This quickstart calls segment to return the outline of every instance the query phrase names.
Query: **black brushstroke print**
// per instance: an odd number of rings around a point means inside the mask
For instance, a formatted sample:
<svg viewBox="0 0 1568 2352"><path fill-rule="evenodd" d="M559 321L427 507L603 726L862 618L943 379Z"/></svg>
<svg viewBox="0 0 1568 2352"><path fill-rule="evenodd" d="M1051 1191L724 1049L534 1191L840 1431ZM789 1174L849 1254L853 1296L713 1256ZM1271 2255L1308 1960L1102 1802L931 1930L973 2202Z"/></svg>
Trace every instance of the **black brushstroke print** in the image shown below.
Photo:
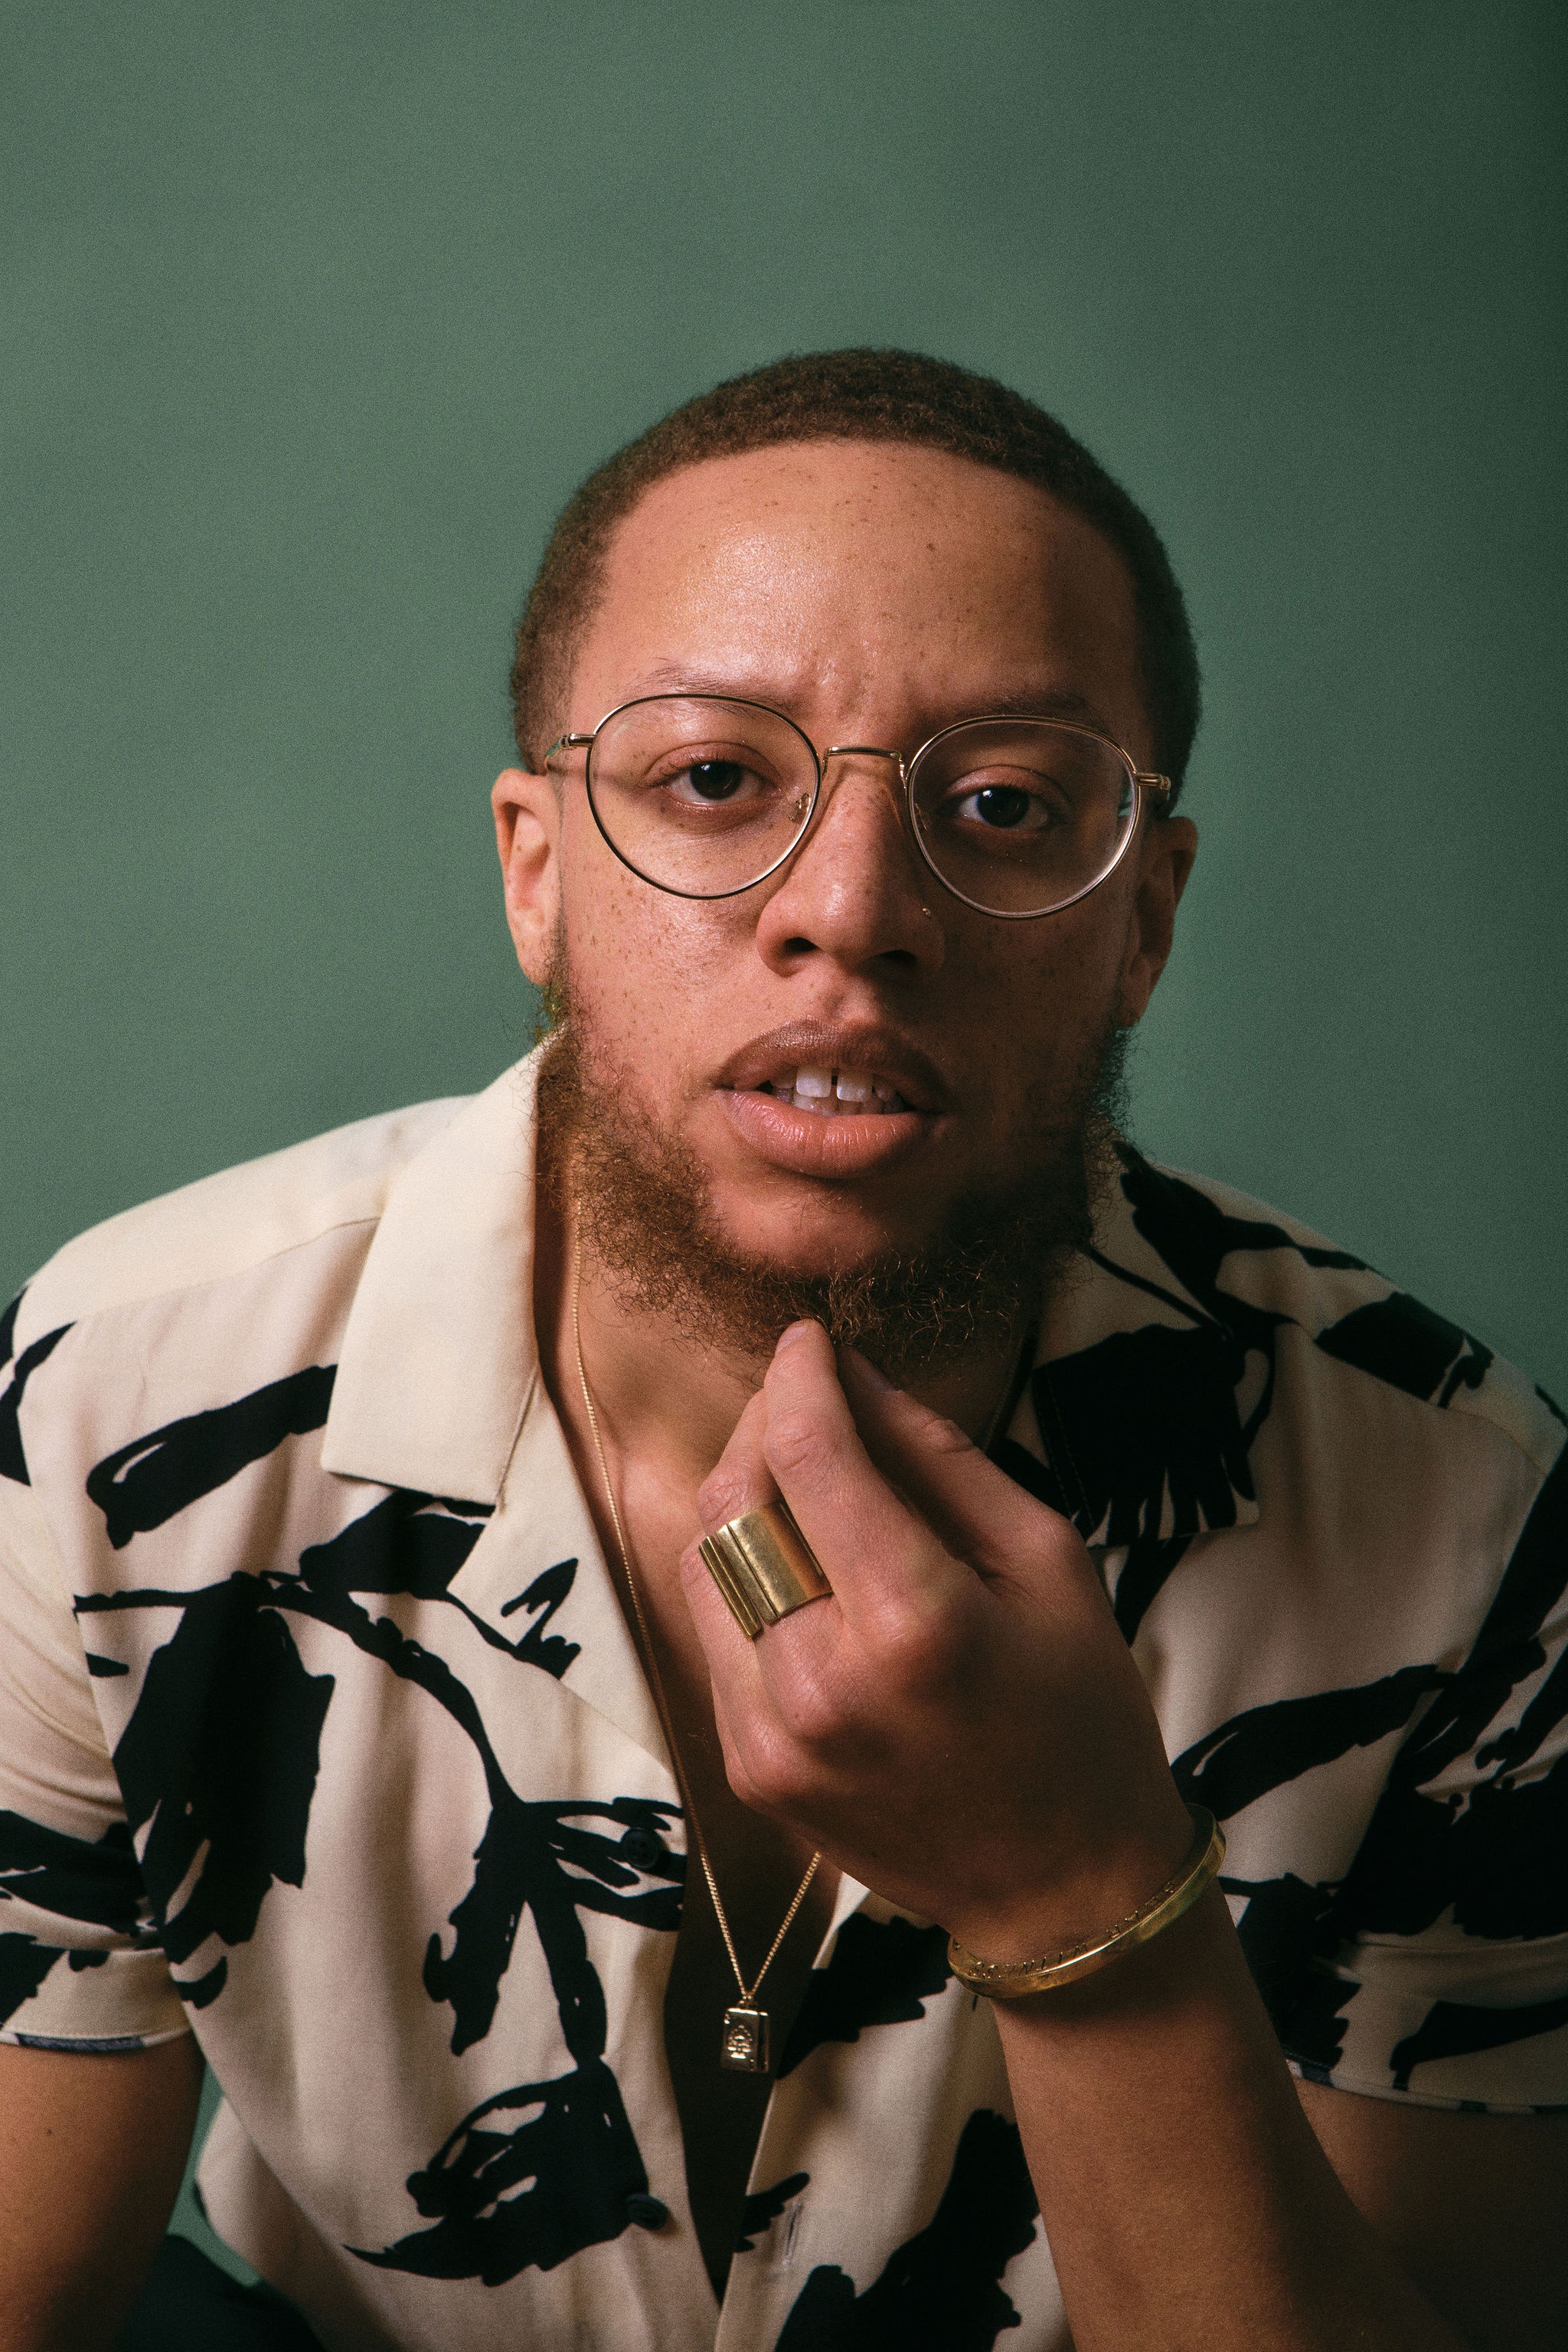
<svg viewBox="0 0 1568 2352"><path fill-rule="evenodd" d="M524 1910L532 1915L574 2072L556 2082L500 2095L464 2120L410 2184L410 2195L436 2225L365 2257L387 2267L500 2281L532 2261L548 2264L631 2225L626 2198L647 2189L646 2173L605 2052L607 2026L603 1988L588 1957L582 1911L593 1909L659 1933L677 1929L685 1863L663 1843L677 1805L641 1798L526 1802L508 1784L471 1691L449 1664L385 1614L372 1615L354 1596L405 1591L456 1608L489 1645L555 1674L563 1643L532 1625L513 1643L463 1609L446 1586L478 1536L479 1507L394 1492L329 1542L306 1549L297 1574L271 1570L193 1593L138 1588L79 1602L83 1613L140 1607L199 1612L192 1661L220 1625L240 1629L232 1654L218 1647L186 1685L186 1717L247 1653L247 1625L306 1616L426 1693L469 1738L483 1773L490 1807L469 1890L450 1914L451 1948L432 1935L424 1968L426 1991L453 2009L452 2049L461 2052L488 2034ZM302 1858L320 1724L291 1729L276 1766L277 1798L235 1794L213 1840L230 1858L222 1882L181 1940L189 1953L219 1894L229 1897L224 1921L248 1936L277 1862ZM153 1794L161 1735L142 1716L146 1689L124 1737L137 1734L138 1804ZM197 2007L221 1993L226 1959L181 1993ZM540 1602L557 1607L570 1587L573 1562L546 1570ZM306 1675L284 1630L304 1691L281 1672L286 1704L300 1708L310 1689L334 1678ZM481 2118L510 2105L531 2110L511 2133L486 2130ZM489 2187L531 2177L544 2165L534 2189L496 2200ZM181 1925L203 1897L212 1853L179 1919ZM265 1718L246 1731L253 1750L269 1737ZM191 1732L163 1769L167 1774L191 1748ZM521 2150L518 2175L499 2142ZM252 1598L230 1599L230 1585L252 1587Z"/></svg>
<svg viewBox="0 0 1568 2352"><path fill-rule="evenodd" d="M492 1814L475 1853L476 1871L470 1889L448 1916L455 1937L448 1955L434 1934L427 1946L423 1981L433 2000L447 2002L453 2010L452 2049L458 2053L488 2035L522 1911L531 1907L545 1950L563 1962L552 1977L568 2043L574 2055L597 2055L603 2047L605 2027L602 1991L587 1960L578 1910L595 1910L664 1933L678 1928L684 1858L663 1848L660 1834L676 1808L624 1797L606 1803L523 1801L492 1790ZM580 1825L589 1816L642 1829L659 1843L659 1860L649 1866L627 1860L624 1840ZM644 1888L645 1874L667 1883Z"/></svg>
<svg viewBox="0 0 1568 2352"><path fill-rule="evenodd" d="M1326 1353L1415 1397L1447 1407L1460 1389L1479 1390L1494 1360L1493 1351L1406 1294L1396 1292L1384 1299L1363 1305L1316 1335L1316 1344Z"/></svg>
<svg viewBox="0 0 1568 2352"><path fill-rule="evenodd" d="M132 1832L152 1823L142 1853L142 1878L163 1923L163 1948L176 1967L214 1934L231 1947L251 1937L266 1895L274 1882L303 1884L307 1826L318 1773L321 1732L333 1687L333 1677L308 1674L266 1580L237 1572L221 1583L184 1597L180 1626L150 1660L134 1710L113 1751ZM168 1911L205 1848L205 1857L177 1911Z"/></svg>
<svg viewBox="0 0 1568 2352"><path fill-rule="evenodd" d="M865 2028L922 2019L924 2000L941 1994L951 1976L945 1930L935 1927L920 1928L896 1916L882 1924L858 1911L842 1922L826 1968L814 1969L787 2036L777 2074L782 2080L823 2042L855 2043Z"/></svg>
<svg viewBox="0 0 1568 2352"><path fill-rule="evenodd" d="M123 1445L97 1464L86 1478L86 1492L103 1514L110 1543L121 1549L138 1533L151 1531L274 1451L289 1434L303 1434L325 1424L335 1372L334 1366L311 1366L274 1381L230 1403L181 1418Z"/></svg>
<svg viewBox="0 0 1568 2352"><path fill-rule="evenodd" d="M1225 1259L1233 1253L1291 1252L1314 1269L1368 1272L1366 1262L1336 1248L1299 1241L1273 1221L1233 1217L1205 1193L1173 1174L1157 1170L1133 1148L1123 1143L1121 1190L1133 1213L1133 1223L1196 1302L1235 1328L1234 1310L1241 1308L1243 1316L1263 1316L1269 1321L1282 1320L1219 1289L1219 1274Z"/></svg>
<svg viewBox="0 0 1568 2352"><path fill-rule="evenodd" d="M1508 2009L1439 2001L1430 2009L1419 2028L1394 2046L1389 2062L1395 2089L1409 2090L1412 2073L1423 2063L1504 2046L1568 2026L1568 1996Z"/></svg>
<svg viewBox="0 0 1568 2352"><path fill-rule="evenodd" d="M14 1353L16 1323L25 1292L18 1292L0 1314L0 1369L10 1363Z"/></svg>
<svg viewBox="0 0 1568 2352"><path fill-rule="evenodd" d="M143 1884L127 1825L112 1822L98 1842L82 1841L12 1811L0 1811L0 1897L18 1897L50 1914L128 1935L137 1933Z"/></svg>
<svg viewBox="0 0 1568 2352"><path fill-rule="evenodd" d="M1250 1971L1279 2037L1287 2043L1300 2013L1317 2000L1319 1964L1331 1954L1340 1940L1332 1923L1334 1889L1286 1874L1274 1881L1248 1882L1224 1875L1221 1882L1227 1895L1246 1896L1246 1906L1237 1922L1237 1936ZM1356 1988L1346 1985L1337 1989L1345 1999Z"/></svg>
<svg viewBox="0 0 1568 2352"><path fill-rule="evenodd" d="M749 2194L744 2200L735 2252L743 2253L754 2251L756 2240L767 2231L787 2205L809 2184L810 2174L801 2171L785 2177L767 2189Z"/></svg>
<svg viewBox="0 0 1568 2352"><path fill-rule="evenodd" d="M1296 2004L1279 2030L1279 2038L1286 2056L1295 2061L1310 2079L1327 2082L1342 2056L1343 2039L1348 2021L1343 2013L1361 1988L1352 1981L1342 1981L1328 1970L1306 1970L1300 1978Z"/></svg>
<svg viewBox="0 0 1568 2352"><path fill-rule="evenodd" d="M1156 1537L1131 1538L1111 1594L1113 1614L1126 1642L1132 1643L1148 1610L1185 1554L1192 1539L1191 1536ZM1019 1485L1064 1517L1080 1514L1077 1523L1092 1534L1099 1523L1089 1521L1092 1506L1084 1485L1068 1463L1065 1430L1058 1421L1056 1433L1067 1475L1058 1473L1052 1460L1041 1460L1012 1438L1003 1439L992 1449L992 1458Z"/></svg>
<svg viewBox="0 0 1568 2352"><path fill-rule="evenodd" d="M1568 1932L1568 1755L1536 1778L1516 1778L1512 1769L1519 1733L1484 1738L1521 1684L1539 1674L1547 1658L1541 1628L1568 1585L1568 1453L1563 1454L1543 1483L1469 1655L1430 1706L1395 1758L1357 1854L1341 1889L1340 1910L1348 1932L1414 1935L1428 1927L1452 1905L1456 1925L1468 1934L1497 1938L1542 1937ZM1462 1796L1426 1794L1425 1790L1472 1752L1496 1759L1490 1778Z"/></svg>
<svg viewBox="0 0 1568 2352"><path fill-rule="evenodd" d="M26 1933L0 1931L0 2025L4 2025L38 1990L52 1968L64 1955L63 1948L44 1944Z"/></svg>
<svg viewBox="0 0 1568 2352"><path fill-rule="evenodd" d="M380 2251L349 2248L368 2264L419 2276L479 2279L488 2286L501 2285L529 2265L549 2271L586 2246L614 2239L628 2226L627 2198L647 2192L647 2178L613 2073L600 2057L584 2061L569 2076L515 2087L488 2099L463 2119L426 2168L409 2176L406 2188L418 2211L436 2223ZM497 2126L520 2112L524 2119L505 2129Z"/></svg>
<svg viewBox="0 0 1568 2352"><path fill-rule="evenodd" d="M1308 1695L1248 1709L1221 1724L1175 1759L1171 1769L1184 1800L1201 1802L1223 1821L1267 1792L1358 1747L1366 1746L1407 1725L1420 1700L1451 1678L1435 1666L1415 1664L1368 1685Z"/></svg>
<svg viewBox="0 0 1568 2352"><path fill-rule="evenodd" d="M228 1970L227 1956L220 1956L209 1969L195 1979L176 1980L180 1997L189 2006L197 2010L205 2008L217 1999L226 1984Z"/></svg>
<svg viewBox="0 0 1568 2352"><path fill-rule="evenodd" d="M1246 1370L1245 1351L1231 1334L1212 1324L1182 1330L1154 1322L1135 1332L1114 1334L1087 1349L1040 1366L1032 1374L1031 1390L1037 1423L1080 1533L1112 1547L1159 1536L1167 1490L1178 1537L1236 1524L1236 1496L1255 1496L1235 1391Z"/></svg>
<svg viewBox="0 0 1568 2352"><path fill-rule="evenodd" d="M575 1559L557 1563L534 1579L525 1592L502 1607L502 1616L523 1607L533 1620L518 1638L509 1642L449 1591L451 1582L472 1551L490 1514L490 1506L433 1497L415 1490L395 1490L328 1542L308 1548L300 1556L300 1577L320 1594L395 1593L451 1602L489 1645L559 1678L580 1653L580 1644L544 1631L571 1592L577 1566Z"/></svg>
<svg viewBox="0 0 1568 2352"><path fill-rule="evenodd" d="M930 2225L894 2252L879 2278L859 2296L846 2272L833 2264L814 2268L778 2338L774 2352L990 2352L1000 2334L1020 2325L1019 2314L1001 2284L1007 2263L1030 2245L1039 2208L1016 2126L991 2110L976 2110L964 2126L947 2188Z"/></svg>
<svg viewBox="0 0 1568 2352"><path fill-rule="evenodd" d="M1113 1614L1125 1641L1131 1645L1134 1642L1146 1613L1187 1552L1192 1538L1182 1536L1166 1538L1135 1538L1128 1545L1126 1556L1110 1596Z"/></svg>
<svg viewBox="0 0 1568 2352"><path fill-rule="evenodd" d="M19 1409L27 1381L72 1327L68 1323L35 1340L16 1361L11 1381L0 1397L0 1475L17 1484L31 1484L20 1433ZM14 1327L15 1304L10 1314Z"/></svg>

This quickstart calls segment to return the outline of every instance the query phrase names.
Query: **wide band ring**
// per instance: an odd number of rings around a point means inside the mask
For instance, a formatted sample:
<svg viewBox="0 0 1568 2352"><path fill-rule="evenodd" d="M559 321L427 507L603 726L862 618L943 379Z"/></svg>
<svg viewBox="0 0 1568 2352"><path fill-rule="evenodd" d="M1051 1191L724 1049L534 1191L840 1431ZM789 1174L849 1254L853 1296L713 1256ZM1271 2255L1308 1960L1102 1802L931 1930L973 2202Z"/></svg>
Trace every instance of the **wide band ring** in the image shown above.
<svg viewBox="0 0 1568 2352"><path fill-rule="evenodd" d="M783 1500L763 1505L728 1522L700 1543L701 1557L743 1632L754 1641L764 1629L797 1610L831 1594L831 1584Z"/></svg>

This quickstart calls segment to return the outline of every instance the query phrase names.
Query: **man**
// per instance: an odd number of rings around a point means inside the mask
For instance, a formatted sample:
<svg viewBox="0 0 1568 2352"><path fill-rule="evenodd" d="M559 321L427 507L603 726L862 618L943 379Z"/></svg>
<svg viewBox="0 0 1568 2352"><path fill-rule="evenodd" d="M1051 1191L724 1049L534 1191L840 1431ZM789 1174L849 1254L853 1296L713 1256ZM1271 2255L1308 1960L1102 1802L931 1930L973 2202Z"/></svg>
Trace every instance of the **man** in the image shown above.
<svg viewBox="0 0 1568 2352"><path fill-rule="evenodd" d="M512 936L558 1020L542 1051L481 1097L367 1122L119 1219L64 1251L18 1303L1 1462L7 1634L2 1681L5 2347L108 2343L163 2231L190 2135L201 2047L226 2093L202 2168L214 2222L332 2347L1338 2347L1558 2343L1568 2310L1554 2207L1568 2072L1561 1830L1565 1472L1555 1410L1482 1349L1346 1255L1220 1187L1156 1171L1113 1136L1117 1047L1158 982L1195 838L1173 804L1196 719L1196 672L1179 595L1151 526L1058 425L1003 388L909 354L847 353L780 363L694 402L610 463L563 516L524 615L515 676L522 764L494 793ZM698 1544L784 1497L800 1531L798 1607L747 1637Z"/></svg>

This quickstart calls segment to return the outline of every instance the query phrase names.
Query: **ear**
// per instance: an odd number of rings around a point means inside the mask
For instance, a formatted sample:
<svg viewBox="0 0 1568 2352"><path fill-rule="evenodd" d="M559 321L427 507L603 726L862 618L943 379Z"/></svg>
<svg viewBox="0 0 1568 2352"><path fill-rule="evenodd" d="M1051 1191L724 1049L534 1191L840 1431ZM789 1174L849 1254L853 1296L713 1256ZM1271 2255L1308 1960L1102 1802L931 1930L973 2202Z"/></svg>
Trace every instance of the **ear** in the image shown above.
<svg viewBox="0 0 1568 2352"><path fill-rule="evenodd" d="M499 776L491 795L509 925L520 965L530 981L541 986L548 975L559 918L560 799L551 778L510 768Z"/></svg>
<svg viewBox="0 0 1568 2352"><path fill-rule="evenodd" d="M1195 826L1185 816L1158 817L1147 828L1142 846L1140 872L1121 975L1116 1018L1118 1027L1131 1027L1142 1016L1171 951L1176 909L1195 858L1198 839Z"/></svg>

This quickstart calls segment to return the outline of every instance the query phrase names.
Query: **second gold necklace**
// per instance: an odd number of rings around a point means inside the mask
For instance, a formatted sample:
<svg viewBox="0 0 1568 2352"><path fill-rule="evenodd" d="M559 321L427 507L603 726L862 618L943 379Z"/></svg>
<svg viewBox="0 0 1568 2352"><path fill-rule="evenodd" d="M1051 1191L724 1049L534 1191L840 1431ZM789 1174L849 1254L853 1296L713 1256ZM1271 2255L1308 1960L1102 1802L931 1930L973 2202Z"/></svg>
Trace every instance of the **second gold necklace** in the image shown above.
<svg viewBox="0 0 1568 2352"><path fill-rule="evenodd" d="M770 2016L757 2002L758 1993L809 1891L821 1862L821 1852L814 1853L760 1969L748 1987L738 1956L690 1792L609 1470L596 1407L586 1375L580 1330L580 1257L574 1245L573 1256L572 1322L578 1379L612 1526L652 1688L690 1832L740 1997L723 2014L718 2061L727 2070L766 2074L770 2070Z"/></svg>

